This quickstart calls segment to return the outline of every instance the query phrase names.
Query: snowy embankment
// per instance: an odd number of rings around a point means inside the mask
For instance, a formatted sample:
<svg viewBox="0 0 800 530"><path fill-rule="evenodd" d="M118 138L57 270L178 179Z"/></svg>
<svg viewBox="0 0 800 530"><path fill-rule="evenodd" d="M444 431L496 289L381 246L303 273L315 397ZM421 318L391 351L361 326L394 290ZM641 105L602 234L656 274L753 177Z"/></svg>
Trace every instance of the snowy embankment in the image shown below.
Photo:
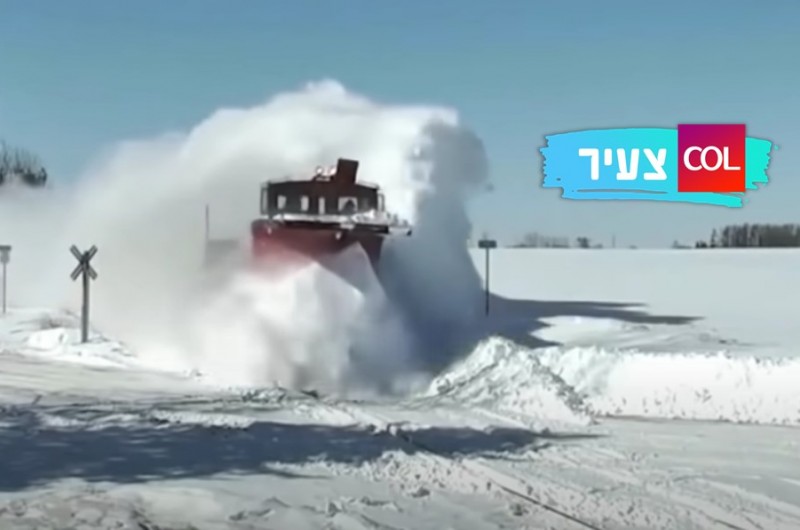
<svg viewBox="0 0 800 530"><path fill-rule="evenodd" d="M102 399L119 400L168 395L183 395L196 393L213 394L219 391L185 375L155 372L146 366L123 344L92 331L88 343L81 343L79 318L69 312L61 310L12 308L8 314L0 317L0 359L2 363L2 378L0 382L0 403L27 405L38 402L54 395L66 398L85 394L87 389L103 388Z"/></svg>
<svg viewBox="0 0 800 530"><path fill-rule="evenodd" d="M137 364L137 359L125 346L118 342L107 338L91 329L87 343L81 343L80 318L70 312L47 309L20 309L16 308L0 320L0 334L3 338L2 347L8 352L50 360L72 362L96 366L121 367L131 367Z"/></svg>
<svg viewBox="0 0 800 530"><path fill-rule="evenodd" d="M539 352L540 362L566 381L576 393L587 396L586 402L595 414L622 416L627 415L667 418L696 419L782 424L800 424L800 360L731 356L723 352L715 353L692 352L683 354L671 353L660 354L635 350L612 350L600 347L564 348L552 347Z"/></svg>
<svg viewBox="0 0 800 530"><path fill-rule="evenodd" d="M525 414L535 413L565 418L564 411L604 415L716 420L800 425L800 356L797 347L800 336L790 316L793 302L785 293L797 282L800 251L707 250L573 250L503 249L493 252L491 285L501 299L494 299L491 321L500 334L514 338L514 342L495 338L479 346L463 362L434 382L431 392L457 393L457 397ZM476 266L482 273L483 253L472 251Z"/></svg>

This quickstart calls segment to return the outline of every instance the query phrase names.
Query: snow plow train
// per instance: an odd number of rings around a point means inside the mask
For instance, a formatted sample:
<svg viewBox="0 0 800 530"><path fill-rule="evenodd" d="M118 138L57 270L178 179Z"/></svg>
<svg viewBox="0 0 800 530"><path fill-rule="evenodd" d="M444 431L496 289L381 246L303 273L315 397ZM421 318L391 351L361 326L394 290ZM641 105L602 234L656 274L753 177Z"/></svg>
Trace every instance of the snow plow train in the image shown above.
<svg viewBox="0 0 800 530"><path fill-rule="evenodd" d="M263 183L261 190L260 217L251 222L251 250L254 263L291 268L311 262L324 262L352 245L361 245L376 273L385 237L411 234L410 224L386 212L383 193L377 185L357 181L359 161L340 158L335 166L328 169L318 167L314 176L305 180L287 179Z"/></svg>

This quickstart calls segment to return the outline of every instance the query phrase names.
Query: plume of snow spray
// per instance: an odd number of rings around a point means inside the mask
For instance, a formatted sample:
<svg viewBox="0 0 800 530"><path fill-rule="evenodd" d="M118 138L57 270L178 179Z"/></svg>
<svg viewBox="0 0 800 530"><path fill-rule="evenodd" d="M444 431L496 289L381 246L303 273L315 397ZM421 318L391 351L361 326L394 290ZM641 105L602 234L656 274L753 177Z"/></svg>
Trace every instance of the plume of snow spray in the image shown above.
<svg viewBox="0 0 800 530"><path fill-rule="evenodd" d="M0 244L12 245L11 259L8 268L8 297L10 305L45 306L63 303L57 295L63 291L65 281L75 263L67 248L58 248L64 235L64 229L70 216L72 196L66 191L49 188L32 188L10 185L0 186Z"/></svg>
<svg viewBox="0 0 800 530"><path fill-rule="evenodd" d="M93 165L69 200L59 201L59 210L69 209L70 224L62 218L46 232L55 236L37 243L36 278L53 296L68 293L74 305L76 290L49 280L66 276L71 266L68 244L97 245L100 249L95 261L101 277L94 287L93 316L95 326L126 341L148 363L201 371L232 384L269 384L322 386L339 391L370 385L392 386L386 378L430 364L426 358L435 352L420 350L429 338L466 324L480 306L479 280L465 247L470 230L463 201L488 178L481 142L462 126L455 111L437 107L383 105L351 93L334 81L324 81L295 92L280 94L253 108L219 110L188 132L120 144ZM360 279L354 286L316 266L279 280L240 275L212 298L196 294L204 255L204 205L211 204L213 237L246 239L250 221L258 214L260 183L293 174L305 177L318 165L330 165L339 157L357 158L361 163L360 176L383 187L387 209L410 221L416 227L412 237L388 243L385 254L386 293L373 279L365 257L356 250L341 258L349 269L361 267ZM34 216L54 222L53 205L8 216L3 203L2 224L16 234L21 246L29 245L25 220Z"/></svg>

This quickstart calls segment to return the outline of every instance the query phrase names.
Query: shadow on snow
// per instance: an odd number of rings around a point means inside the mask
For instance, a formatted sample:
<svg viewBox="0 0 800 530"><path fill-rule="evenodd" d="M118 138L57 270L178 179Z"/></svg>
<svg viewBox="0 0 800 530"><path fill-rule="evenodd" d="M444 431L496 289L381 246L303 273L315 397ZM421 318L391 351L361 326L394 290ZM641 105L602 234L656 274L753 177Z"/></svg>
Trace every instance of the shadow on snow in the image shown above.
<svg viewBox="0 0 800 530"><path fill-rule="evenodd" d="M69 425L86 412L86 407L60 408L55 418L63 425L53 426L38 413L47 408L29 406L6 410L0 417L0 490L11 491L37 486L65 478L126 483L163 479L207 477L218 473L237 474L271 474L291 478L305 477L278 468L283 465L300 465L318 462L358 466L378 459L391 450L411 454L424 450L432 450L446 457L472 456L538 449L543 445L594 436L583 434L538 434L527 430L506 428L487 431L464 428L425 428L393 436L363 427L301 424L260 421L244 428L224 428L205 425L168 423L145 419L127 424L107 424L88 422Z"/></svg>
<svg viewBox="0 0 800 530"><path fill-rule="evenodd" d="M546 340L534 335L538 331L542 330L549 326L545 319L556 317L570 317L610 319L636 325L687 325L702 319L702 317L652 314L646 311L643 304L593 301L551 301L512 299L490 294L490 313L486 316L482 315L472 322L470 328L465 331L463 327L447 327L447 323L415 322L415 327L423 338L426 352L438 352L422 360L431 373L439 373L474 350L478 343L492 336L504 337L530 349L561 345L560 343Z"/></svg>
<svg viewBox="0 0 800 530"><path fill-rule="evenodd" d="M490 314L487 320L488 330L493 334L505 336L531 348L555 346L560 344L531 335L549 325L543 319L565 316L615 320L631 324L646 325L685 325L698 321L702 317L671 315L655 315L644 310L644 304L590 301L547 301L511 299L490 295Z"/></svg>

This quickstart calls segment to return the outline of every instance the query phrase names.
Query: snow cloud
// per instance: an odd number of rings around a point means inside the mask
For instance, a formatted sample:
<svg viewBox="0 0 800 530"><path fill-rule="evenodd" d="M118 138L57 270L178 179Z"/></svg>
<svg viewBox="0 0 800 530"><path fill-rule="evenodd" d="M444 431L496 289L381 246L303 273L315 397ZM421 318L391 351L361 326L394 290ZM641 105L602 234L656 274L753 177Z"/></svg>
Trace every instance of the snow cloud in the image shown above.
<svg viewBox="0 0 800 530"><path fill-rule="evenodd" d="M439 339L469 322L480 308L480 282L464 245L471 231L464 202L487 181L487 163L480 141L462 125L456 112L447 108L382 104L350 92L335 81L322 81L293 92L282 93L255 107L218 110L191 130L119 144L97 159L74 191L41 193L24 201L0 193L0 235L19 247L19 275L13 291L18 303L78 304L78 289L66 278L75 262L66 249L73 243L100 247L95 262L100 276L93 286L93 322L96 327L125 341L150 363L220 375L231 384L267 384L271 382L297 386L328 386L342 391L366 382L385 384L374 375L388 372L386 363L392 362L396 373L430 368L443 360L448 346ZM250 220L258 215L259 185L268 179L310 175L316 165L332 165L338 157L359 159L361 179L380 184L386 195L386 208L414 224L414 235L387 243L382 264L383 285L378 285L366 267L359 285L341 284L322 270L299 272L297 276L273 280L239 275L212 295L203 286L204 208L209 203L212 214L212 238L238 238L246 245ZM355 251L341 258L357 268L365 259ZM316 320L303 319L313 312Z"/></svg>

